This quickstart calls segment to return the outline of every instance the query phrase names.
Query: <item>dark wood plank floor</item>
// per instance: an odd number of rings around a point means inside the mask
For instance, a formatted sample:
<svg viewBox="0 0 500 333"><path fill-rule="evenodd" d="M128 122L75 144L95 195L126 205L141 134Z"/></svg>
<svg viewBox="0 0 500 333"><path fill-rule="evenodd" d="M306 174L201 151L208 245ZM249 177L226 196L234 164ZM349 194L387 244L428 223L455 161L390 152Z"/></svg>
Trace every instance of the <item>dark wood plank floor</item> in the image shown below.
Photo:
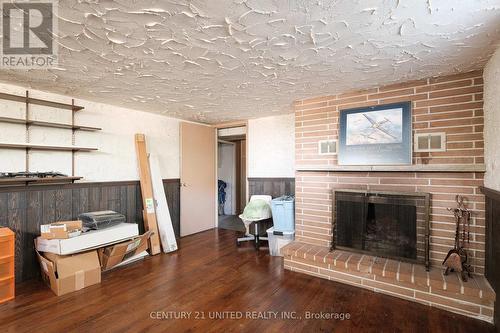
<svg viewBox="0 0 500 333"><path fill-rule="evenodd" d="M26 282L18 288L18 296L14 301L0 306L0 332L184 332L188 331L211 332L245 331L250 332L459 332L493 332L493 326L483 322L411 302L346 285L283 270L281 257L271 257L263 250L256 252L249 243L237 249L235 242L236 232L228 230L212 230L183 238L180 242L180 250L174 254L156 256L103 275L102 283L68 295L57 297L39 281ZM247 312L254 312L258 315L268 311L278 312L278 316L287 311L295 313L303 319L246 319ZM350 320L338 320L304 319L305 311L320 313L349 313ZM151 318L171 311L177 313L181 311L191 312L191 319L155 319ZM232 311L235 316L243 315L244 319L210 319L211 314ZM205 319L195 319L196 311L204 313Z"/></svg>

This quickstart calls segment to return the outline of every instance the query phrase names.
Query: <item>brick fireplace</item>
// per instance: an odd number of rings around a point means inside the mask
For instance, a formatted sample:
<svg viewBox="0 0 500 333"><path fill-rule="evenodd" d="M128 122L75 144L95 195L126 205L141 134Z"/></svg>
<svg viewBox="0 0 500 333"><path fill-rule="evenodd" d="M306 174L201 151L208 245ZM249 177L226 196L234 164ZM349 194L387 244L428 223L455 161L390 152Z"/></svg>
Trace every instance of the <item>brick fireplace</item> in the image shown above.
<svg viewBox="0 0 500 333"><path fill-rule="evenodd" d="M285 268L379 291L490 321L493 315L494 292L483 277L485 254L485 200L479 189L483 184L484 169L483 132L483 87L482 72L475 71L463 74L426 79L337 95L295 101L296 187L296 241L283 249L285 256ZM385 256L341 249L330 252L334 237L334 191L347 191L364 193L387 192L424 193L429 195L429 237L428 256L431 270L427 273L423 264L391 259ZM337 154L320 155L318 149L321 140L338 140L339 115L342 110L365 106L411 101L413 133L446 132L446 151L421 153L413 152L413 166L347 166L337 165ZM442 276L441 264L449 249L453 247L455 227L454 217L446 208L456 206L455 199L456 194L464 196L468 208L472 210L470 242L468 246L469 259L476 276L464 284L456 275Z"/></svg>

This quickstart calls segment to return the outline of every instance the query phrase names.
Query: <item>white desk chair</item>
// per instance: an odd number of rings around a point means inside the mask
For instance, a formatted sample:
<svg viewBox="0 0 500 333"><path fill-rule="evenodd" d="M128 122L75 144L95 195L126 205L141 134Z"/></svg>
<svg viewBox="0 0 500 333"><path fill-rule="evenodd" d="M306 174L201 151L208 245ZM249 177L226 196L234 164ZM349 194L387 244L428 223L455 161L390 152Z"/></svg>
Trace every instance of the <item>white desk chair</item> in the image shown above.
<svg viewBox="0 0 500 333"><path fill-rule="evenodd" d="M259 222L271 219L272 218L271 209L271 205L272 197L268 195L251 195L250 201L258 199L263 200L268 203L269 207L269 214L260 217L255 219L245 219L242 214L238 215L243 222L246 228L245 237L237 238L237 246L239 246L241 242L246 241L255 241L255 246L258 251L259 245L260 240L268 240L268 238L259 236ZM254 234L250 234L250 226L253 222L255 227L254 230Z"/></svg>

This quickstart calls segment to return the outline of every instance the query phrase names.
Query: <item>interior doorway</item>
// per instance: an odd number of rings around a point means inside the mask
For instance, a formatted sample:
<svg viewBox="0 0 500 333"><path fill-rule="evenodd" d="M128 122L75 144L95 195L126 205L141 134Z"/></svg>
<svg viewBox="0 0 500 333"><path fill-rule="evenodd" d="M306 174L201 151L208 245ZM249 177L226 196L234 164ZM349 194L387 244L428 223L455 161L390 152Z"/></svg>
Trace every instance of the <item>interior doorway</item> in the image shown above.
<svg viewBox="0 0 500 333"><path fill-rule="evenodd" d="M230 128L218 129L218 136L217 162L218 188L218 228L240 231L245 231L244 225L238 216L242 213L246 204L247 197L246 168L246 126L239 126Z"/></svg>

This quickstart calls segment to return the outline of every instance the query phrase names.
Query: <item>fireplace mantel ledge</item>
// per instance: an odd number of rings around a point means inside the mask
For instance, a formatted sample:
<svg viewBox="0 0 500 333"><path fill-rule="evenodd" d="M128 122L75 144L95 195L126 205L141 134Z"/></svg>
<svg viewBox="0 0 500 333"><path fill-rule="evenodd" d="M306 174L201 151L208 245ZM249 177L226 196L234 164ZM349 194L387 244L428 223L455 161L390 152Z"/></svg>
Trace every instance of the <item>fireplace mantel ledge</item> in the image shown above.
<svg viewBox="0 0 500 333"><path fill-rule="evenodd" d="M368 166L338 165L316 166L318 165L310 166L305 165L303 166L296 166L296 171L326 171L345 172L362 171L385 172L485 172L486 168L484 164L418 164L414 165L380 165Z"/></svg>

